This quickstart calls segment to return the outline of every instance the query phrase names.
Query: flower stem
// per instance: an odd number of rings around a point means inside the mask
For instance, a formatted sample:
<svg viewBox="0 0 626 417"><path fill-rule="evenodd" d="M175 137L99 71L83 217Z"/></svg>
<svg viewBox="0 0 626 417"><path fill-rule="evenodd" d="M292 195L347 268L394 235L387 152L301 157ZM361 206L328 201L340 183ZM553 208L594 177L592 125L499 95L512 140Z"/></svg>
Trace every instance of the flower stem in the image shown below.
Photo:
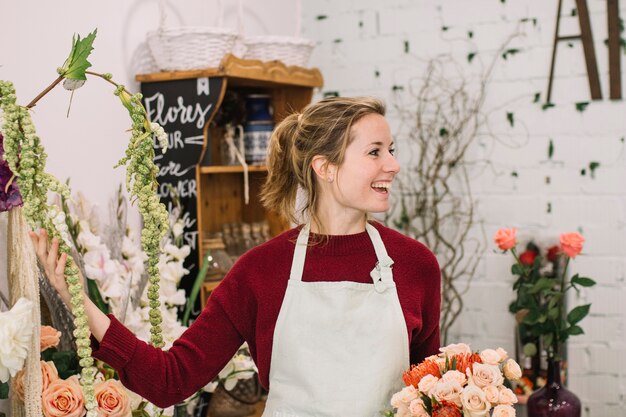
<svg viewBox="0 0 626 417"><path fill-rule="evenodd" d="M553 357L559 358L560 354L559 349L559 344L562 328L563 317L564 313L565 293L565 283L568 266L570 259L568 256L567 258L561 274L561 278L559 292L561 295L561 299L559 303L559 307L558 322L556 326L556 333L552 343L553 345Z"/></svg>
<svg viewBox="0 0 626 417"><path fill-rule="evenodd" d="M35 106L39 100L43 97L64 79L63 75L58 77L58 78L54 80L51 84L32 100L32 101L25 107L29 109Z"/></svg>

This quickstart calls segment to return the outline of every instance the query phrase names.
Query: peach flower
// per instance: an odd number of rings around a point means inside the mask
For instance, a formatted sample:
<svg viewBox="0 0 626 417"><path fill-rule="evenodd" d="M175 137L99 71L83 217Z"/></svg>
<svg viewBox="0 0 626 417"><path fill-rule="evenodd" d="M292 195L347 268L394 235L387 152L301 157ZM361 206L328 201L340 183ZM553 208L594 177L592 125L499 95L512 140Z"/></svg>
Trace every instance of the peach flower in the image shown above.
<svg viewBox="0 0 626 417"><path fill-rule="evenodd" d="M512 359L508 359L505 363L503 367L503 372L505 377L510 380L516 380L522 378L522 372L521 368L517 362Z"/></svg>
<svg viewBox="0 0 626 417"><path fill-rule="evenodd" d="M480 388L475 385L469 385L465 387L461 396L464 415L468 417L481 417L488 416L491 405L486 399L485 393Z"/></svg>
<svg viewBox="0 0 626 417"><path fill-rule="evenodd" d="M52 382L42 394L42 406L44 417L82 417L86 412L83 395L77 376L73 376L65 380L58 379Z"/></svg>
<svg viewBox="0 0 626 417"><path fill-rule="evenodd" d="M446 346L439 349L441 353L450 357L459 354L472 354L471 349L468 344L461 343L456 344L450 344Z"/></svg>
<svg viewBox="0 0 626 417"><path fill-rule="evenodd" d="M467 379L467 378L465 374L457 370L450 370L443 375L442 378L443 381L454 381L458 383L462 386L466 385Z"/></svg>
<svg viewBox="0 0 626 417"><path fill-rule="evenodd" d="M40 333L40 349L42 352L50 348L58 346L61 337L61 333L54 328L50 326L41 326Z"/></svg>
<svg viewBox="0 0 626 417"><path fill-rule="evenodd" d="M435 376L430 374L427 374L422 378L418 384L418 390L422 393L427 394L425 395L430 396L432 390L440 379Z"/></svg>
<svg viewBox="0 0 626 417"><path fill-rule="evenodd" d="M570 233L560 234L560 243L562 252L566 254L569 258L574 258L581 252L583 248L583 244L585 240L583 236L575 232Z"/></svg>
<svg viewBox="0 0 626 417"><path fill-rule="evenodd" d="M475 363L473 367L473 381L477 386L481 388L490 385L498 386L503 383L503 379L502 375L498 366L490 365L479 363Z"/></svg>
<svg viewBox="0 0 626 417"><path fill-rule="evenodd" d="M431 392L431 396L437 399L437 401L441 402L445 401L456 404L459 408L461 405L461 393L463 392L463 388L458 382L453 380L449 381L442 381L444 380L438 382Z"/></svg>
<svg viewBox="0 0 626 417"><path fill-rule="evenodd" d="M131 416L130 400L125 389L119 381L111 379L99 382L94 385L95 396L98 404L98 412L100 417L127 417Z"/></svg>
<svg viewBox="0 0 626 417"><path fill-rule="evenodd" d="M52 381L59 379L58 372L55 365L53 361L40 361L40 367L42 375L42 392L46 390ZM20 400L24 402L24 386L25 370L22 370L15 376L12 387L15 393Z"/></svg>
<svg viewBox="0 0 626 417"><path fill-rule="evenodd" d="M508 405L499 405L494 408L493 412L492 417L514 417L516 416L516 412L514 408L512 406Z"/></svg>
<svg viewBox="0 0 626 417"><path fill-rule="evenodd" d="M480 353L480 357L483 363L491 365L497 365L501 360L502 356L496 350L492 349L485 349Z"/></svg>
<svg viewBox="0 0 626 417"><path fill-rule="evenodd" d="M516 240L517 228L500 228L494 236L494 240L498 247L503 250L508 250L512 248L517 244Z"/></svg>
<svg viewBox="0 0 626 417"><path fill-rule="evenodd" d="M419 393L416 388L411 385L405 387L399 392L393 395L390 402L393 407L398 408L402 408L403 406L408 408L409 403L419 397Z"/></svg>
<svg viewBox="0 0 626 417"><path fill-rule="evenodd" d="M409 406L409 412L411 413L411 417L429 417L429 415L425 408L424 401L418 398L412 401L411 402Z"/></svg>
<svg viewBox="0 0 626 417"><path fill-rule="evenodd" d="M500 392L497 387L490 385L483 387L482 389L485 394L486 400L492 404L497 404L499 398Z"/></svg>
<svg viewBox="0 0 626 417"><path fill-rule="evenodd" d="M501 357L500 363L501 362L505 361L508 357L508 352L501 347L498 347L496 350Z"/></svg>
<svg viewBox="0 0 626 417"><path fill-rule="evenodd" d="M515 394L511 389L505 387L501 387L499 391L498 403L502 405L512 405L518 402L517 396Z"/></svg>

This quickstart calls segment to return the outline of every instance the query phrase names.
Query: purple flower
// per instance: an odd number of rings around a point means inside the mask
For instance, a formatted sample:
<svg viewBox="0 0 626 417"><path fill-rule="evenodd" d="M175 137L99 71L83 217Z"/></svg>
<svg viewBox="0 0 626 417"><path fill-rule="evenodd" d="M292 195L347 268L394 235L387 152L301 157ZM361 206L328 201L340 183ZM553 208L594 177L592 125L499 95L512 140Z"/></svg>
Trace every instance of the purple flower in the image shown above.
<svg viewBox="0 0 626 417"><path fill-rule="evenodd" d="M0 134L0 212L7 211L15 207L20 206L23 204L22 198L17 183L14 179L6 192L5 191L6 186L13 176L13 173L10 169L7 162L1 157L4 155L3 140L2 134Z"/></svg>

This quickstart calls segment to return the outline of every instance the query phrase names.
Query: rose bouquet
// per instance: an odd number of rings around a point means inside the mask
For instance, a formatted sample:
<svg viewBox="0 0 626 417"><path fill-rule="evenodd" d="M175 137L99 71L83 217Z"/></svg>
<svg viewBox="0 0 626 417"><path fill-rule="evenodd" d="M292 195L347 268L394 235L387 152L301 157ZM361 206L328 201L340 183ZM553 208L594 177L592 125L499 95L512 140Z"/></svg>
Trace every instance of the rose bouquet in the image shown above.
<svg viewBox="0 0 626 417"><path fill-rule="evenodd" d="M502 417L511 417L516 415L512 405L518 401L513 391L505 385L505 381L515 380L521 377L521 369L515 360L509 358L505 349L486 349L479 353L472 352L468 345L461 343L440 348L440 354L429 357L419 364L413 366L402 375L406 387L392 396L391 403L395 410L387 412L386 416L407 417L477 417L481 416Z"/></svg>
<svg viewBox="0 0 626 417"><path fill-rule="evenodd" d="M566 296L568 291L572 289L579 292L581 288L595 286L595 280L575 274L568 280L567 269L570 261L580 254L583 248L584 238L578 233L565 233L560 235L560 244L549 248L543 257L538 247L532 244L528 245L526 251L519 255L516 250L517 240L517 232L515 228L508 229L502 228L495 234L494 240L498 247L505 252L510 251L515 260L510 272L517 276L513 288L516 292L516 297L510 305L510 310L522 326L527 329L531 336L540 339L541 346L525 345L524 352L529 356L534 356L543 346L549 359L561 359L561 349L565 341L571 336L582 334L583 330L578 324L590 311L590 304L577 306L566 312Z"/></svg>

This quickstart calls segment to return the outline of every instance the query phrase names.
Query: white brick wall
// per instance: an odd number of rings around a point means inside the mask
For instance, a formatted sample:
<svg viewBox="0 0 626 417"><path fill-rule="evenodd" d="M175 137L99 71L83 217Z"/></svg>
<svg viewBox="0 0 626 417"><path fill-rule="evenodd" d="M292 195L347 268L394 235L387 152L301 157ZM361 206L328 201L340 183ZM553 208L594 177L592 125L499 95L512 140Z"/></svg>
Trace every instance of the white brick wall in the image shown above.
<svg viewBox="0 0 626 417"><path fill-rule="evenodd" d="M452 54L470 78L488 64L498 47L518 27L524 34L509 45L522 51L497 63L484 109L491 113L489 124L498 140L483 139L470 150L468 158L475 160L488 159L489 166L477 165L472 168L472 189L487 238L487 247L477 273L464 297L465 311L453 330L452 341L469 341L477 349L498 344L513 352L513 320L508 313L507 306L512 296L509 257L494 253L490 239L497 228L507 225L519 227L522 239L534 237L545 243L556 242L559 233L580 230L588 240L583 254L573 262L571 271L593 277L599 284L570 302L592 302L592 313L581 323L586 334L569 339L570 387L583 400L585 417L623 416L626 408L626 371L621 363L626 353L626 153L626 106L623 101L608 101L608 75L606 5L605 0L588 0L604 101L592 102L583 113L576 110L575 102L590 101L581 43L575 41L570 49L565 42L559 46L552 100L557 106L546 111L532 101L535 93L546 94L557 2L538 1L458 0L398 0L386 1L360 0L304 1L303 10L303 34L317 41L311 64L320 68L325 78L324 92L335 91L342 95L375 95L385 99L390 106L389 118L402 152L402 134L406 133L391 105L395 98L405 98L409 84L418 86L427 61L438 54ZM575 5L573 0L564 0L561 35L579 33L577 18L569 15ZM594 178L590 178L588 165L592 160L600 163ZM508 126L506 112L515 112L515 127ZM551 138L555 154L548 160L548 145ZM469 52L478 52L470 65L466 58ZM404 86L404 92L392 92L393 85ZM622 84L626 84L626 63L624 59ZM626 4L621 2L622 14L626 11Z"/></svg>

